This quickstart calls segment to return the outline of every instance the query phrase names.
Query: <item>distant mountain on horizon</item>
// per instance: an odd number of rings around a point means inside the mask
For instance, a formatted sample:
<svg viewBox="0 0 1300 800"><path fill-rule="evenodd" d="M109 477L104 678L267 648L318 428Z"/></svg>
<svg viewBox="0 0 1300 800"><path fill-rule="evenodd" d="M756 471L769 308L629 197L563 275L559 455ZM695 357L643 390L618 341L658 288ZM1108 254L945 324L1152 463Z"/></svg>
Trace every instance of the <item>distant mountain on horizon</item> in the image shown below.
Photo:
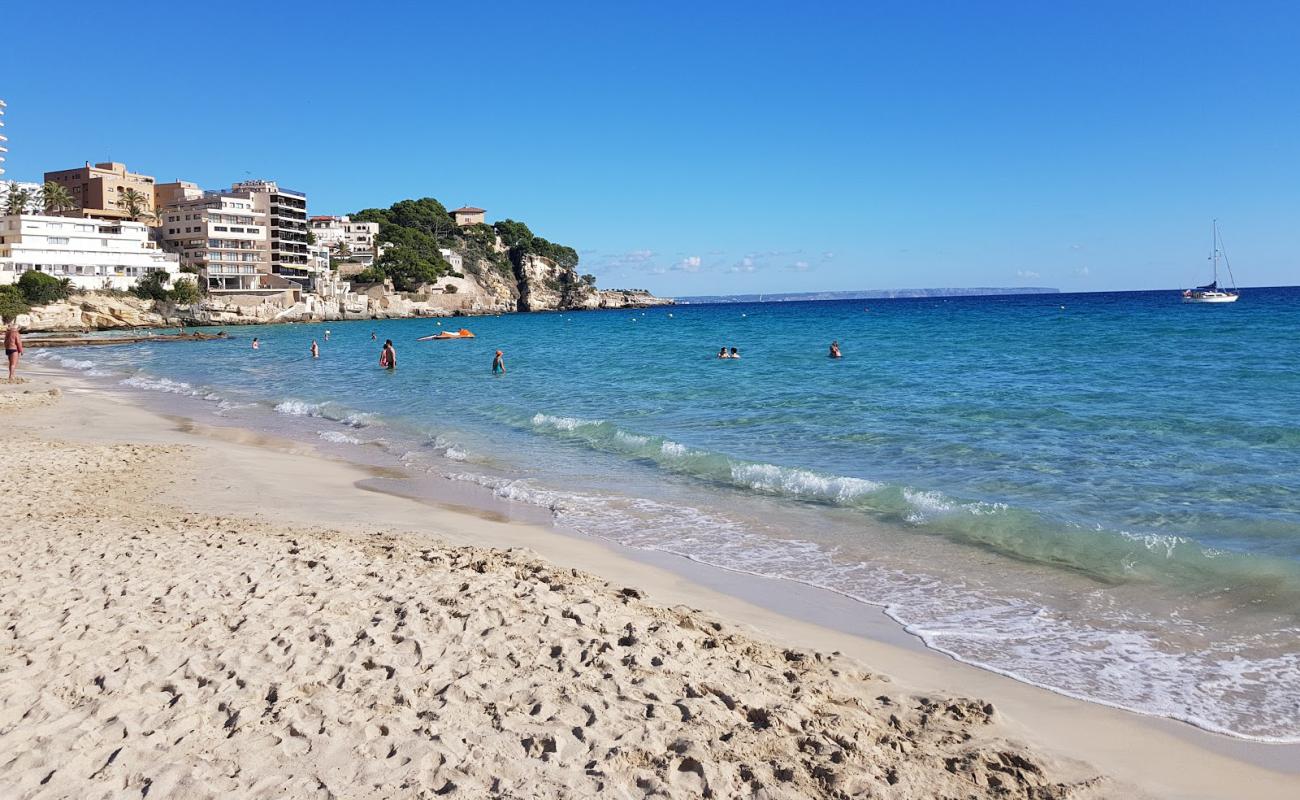
<svg viewBox="0 0 1300 800"><path fill-rule="evenodd" d="M972 288L940 288L811 292L801 292L692 296L675 298L678 304L784 302L798 302L832 300L958 297L993 295L1053 294L1060 294L1060 289L1047 287L976 287Z"/></svg>

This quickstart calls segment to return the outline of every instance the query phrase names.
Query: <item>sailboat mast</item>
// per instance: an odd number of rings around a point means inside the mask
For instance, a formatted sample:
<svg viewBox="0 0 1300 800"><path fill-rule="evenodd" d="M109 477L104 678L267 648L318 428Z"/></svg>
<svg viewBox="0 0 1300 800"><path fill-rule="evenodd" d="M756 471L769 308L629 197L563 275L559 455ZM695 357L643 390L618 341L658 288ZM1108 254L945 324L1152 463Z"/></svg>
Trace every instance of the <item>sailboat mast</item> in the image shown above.
<svg viewBox="0 0 1300 800"><path fill-rule="evenodd" d="M1217 266L1219 258L1219 252L1217 228L1217 218L1212 222L1212 243L1214 282L1217 289Z"/></svg>

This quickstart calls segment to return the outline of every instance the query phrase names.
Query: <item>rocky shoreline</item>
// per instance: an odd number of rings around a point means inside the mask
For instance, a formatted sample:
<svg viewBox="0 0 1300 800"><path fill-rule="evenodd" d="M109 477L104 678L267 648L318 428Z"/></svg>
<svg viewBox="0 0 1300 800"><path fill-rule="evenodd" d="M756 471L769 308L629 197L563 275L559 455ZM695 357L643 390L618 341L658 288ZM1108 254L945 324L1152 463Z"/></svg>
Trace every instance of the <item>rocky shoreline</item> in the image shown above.
<svg viewBox="0 0 1300 800"><path fill-rule="evenodd" d="M671 299L660 298L640 290L592 290L578 303L538 303L536 307L514 309L503 303L484 303L472 293L446 292L440 288L422 293L401 293L379 286L339 299L324 299L312 294L296 299L287 293L270 296L240 295L207 298L189 307L113 293L77 293L63 301L39 307L17 317L18 325L26 332L80 332L142 328L174 328L182 324L189 326L239 325L487 315L533 311L565 311L652 307L673 304Z"/></svg>

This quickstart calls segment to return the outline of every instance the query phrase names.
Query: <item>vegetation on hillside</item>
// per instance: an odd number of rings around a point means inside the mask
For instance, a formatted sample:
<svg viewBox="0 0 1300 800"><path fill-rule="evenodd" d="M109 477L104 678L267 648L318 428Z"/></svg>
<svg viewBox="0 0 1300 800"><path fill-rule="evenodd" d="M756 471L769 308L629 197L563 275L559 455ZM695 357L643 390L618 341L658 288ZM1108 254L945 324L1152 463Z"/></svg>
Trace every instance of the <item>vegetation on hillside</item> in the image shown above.
<svg viewBox="0 0 1300 800"><path fill-rule="evenodd" d="M6 323L29 311L30 307L26 302L20 289L15 285L2 285L0 289L0 320Z"/></svg>
<svg viewBox="0 0 1300 800"><path fill-rule="evenodd" d="M30 270L23 273L19 278L16 284L24 299L30 306L41 306L67 299L72 292L71 280L65 278L61 279L38 271Z"/></svg>
<svg viewBox="0 0 1300 800"><path fill-rule="evenodd" d="M553 243L532 233L525 223L505 219L492 225L482 224L460 227L442 204L435 199L426 197L418 200L403 200L385 209L370 208L350 215L354 221L378 222L380 226L378 242L392 244L372 267L357 276L359 282L377 281L390 277L398 290L410 290L452 272L452 268L439 252L440 248L454 249L464 257L465 270L478 274L485 264L510 280L516 279L516 269L529 254L546 257L568 272L576 269L580 257L573 248ZM594 284L594 277L573 275L573 283ZM498 236L505 248L505 253L497 249Z"/></svg>
<svg viewBox="0 0 1300 800"><path fill-rule="evenodd" d="M175 281L173 287L168 289L166 285L166 272L155 270L147 273L138 280L132 291L139 299L151 299L157 301L166 301L183 305L192 304L199 301L200 293L195 281L186 279L179 279Z"/></svg>

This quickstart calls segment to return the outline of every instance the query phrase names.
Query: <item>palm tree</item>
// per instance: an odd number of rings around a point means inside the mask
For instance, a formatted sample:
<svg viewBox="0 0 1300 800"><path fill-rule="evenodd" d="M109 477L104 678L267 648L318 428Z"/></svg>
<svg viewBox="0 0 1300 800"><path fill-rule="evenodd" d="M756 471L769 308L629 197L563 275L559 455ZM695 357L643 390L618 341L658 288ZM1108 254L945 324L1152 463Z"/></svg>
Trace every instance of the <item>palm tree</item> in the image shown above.
<svg viewBox="0 0 1300 800"><path fill-rule="evenodd" d="M6 208L6 213L13 215L26 213L27 207L32 199L32 195L30 191L21 187L15 182L10 182L8 189Z"/></svg>
<svg viewBox="0 0 1300 800"><path fill-rule="evenodd" d="M122 191L117 205L125 211L132 220L138 221L142 218L151 215L149 199L142 193L132 188L128 188Z"/></svg>
<svg viewBox="0 0 1300 800"><path fill-rule="evenodd" d="M66 210L70 210L76 207L75 201L65 187L52 181L47 181L41 189L41 203L46 213L55 214Z"/></svg>

